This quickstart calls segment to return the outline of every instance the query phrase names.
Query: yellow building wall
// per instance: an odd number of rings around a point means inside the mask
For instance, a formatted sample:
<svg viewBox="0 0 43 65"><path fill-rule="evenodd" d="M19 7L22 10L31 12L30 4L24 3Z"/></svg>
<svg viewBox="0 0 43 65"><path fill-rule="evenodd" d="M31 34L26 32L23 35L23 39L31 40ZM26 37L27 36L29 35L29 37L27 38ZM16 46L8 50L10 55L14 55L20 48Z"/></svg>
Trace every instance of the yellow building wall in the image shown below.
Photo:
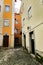
<svg viewBox="0 0 43 65"><path fill-rule="evenodd" d="M4 8L3 17L3 21L5 19L9 19L10 23L8 27L3 26L2 32L3 36L6 32L8 34L10 38L9 39L9 45L11 48L11 39L12 27L12 0L7 1L9 0L4 0ZM10 11L9 12L5 12L5 5L10 5Z"/></svg>
<svg viewBox="0 0 43 65"><path fill-rule="evenodd" d="M3 34L6 32L8 32L8 34L11 34L11 30L12 18L12 0L7 1L9 0L4 0L4 5L8 5L6 4L10 5L10 12L5 12L5 11L4 9L3 15L3 19L9 19L10 20L10 24L9 27L4 27L3 25Z"/></svg>

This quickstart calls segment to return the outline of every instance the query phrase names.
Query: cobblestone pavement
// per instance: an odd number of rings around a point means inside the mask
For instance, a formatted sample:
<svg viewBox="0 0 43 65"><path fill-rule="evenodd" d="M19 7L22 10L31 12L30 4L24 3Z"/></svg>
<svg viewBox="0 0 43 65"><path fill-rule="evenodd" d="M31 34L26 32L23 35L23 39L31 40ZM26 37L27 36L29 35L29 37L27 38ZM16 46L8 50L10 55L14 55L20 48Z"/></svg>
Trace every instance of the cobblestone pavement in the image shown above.
<svg viewBox="0 0 43 65"><path fill-rule="evenodd" d="M20 48L18 49L9 49L5 50L5 49L0 51L0 65L42 65L39 63L30 56L31 55L26 52L22 50L24 49Z"/></svg>

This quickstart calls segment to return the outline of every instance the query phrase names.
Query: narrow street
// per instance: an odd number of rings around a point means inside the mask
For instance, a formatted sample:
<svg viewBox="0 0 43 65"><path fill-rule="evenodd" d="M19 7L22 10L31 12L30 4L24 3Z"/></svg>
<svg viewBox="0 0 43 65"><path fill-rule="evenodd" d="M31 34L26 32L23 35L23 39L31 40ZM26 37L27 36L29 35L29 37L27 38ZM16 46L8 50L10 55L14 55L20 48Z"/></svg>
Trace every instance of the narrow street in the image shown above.
<svg viewBox="0 0 43 65"><path fill-rule="evenodd" d="M21 48L17 48L19 49L0 49L0 65L42 65L39 63L34 59L29 55L31 54L29 54L24 50Z"/></svg>
<svg viewBox="0 0 43 65"><path fill-rule="evenodd" d="M43 0L0 0L0 65L43 65Z"/></svg>

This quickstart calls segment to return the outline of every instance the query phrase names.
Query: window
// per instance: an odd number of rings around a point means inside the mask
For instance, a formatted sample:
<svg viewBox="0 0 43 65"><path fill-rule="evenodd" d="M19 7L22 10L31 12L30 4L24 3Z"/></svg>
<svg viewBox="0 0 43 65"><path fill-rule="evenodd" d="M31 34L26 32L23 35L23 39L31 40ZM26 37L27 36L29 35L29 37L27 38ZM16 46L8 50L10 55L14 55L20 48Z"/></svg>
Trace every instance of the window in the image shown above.
<svg viewBox="0 0 43 65"><path fill-rule="evenodd" d="M9 26L9 19L4 19L4 26Z"/></svg>
<svg viewBox="0 0 43 65"><path fill-rule="evenodd" d="M9 5L5 5L5 11L8 12L10 11L10 6Z"/></svg>
<svg viewBox="0 0 43 65"><path fill-rule="evenodd" d="M18 34L16 33L18 33L18 29L15 28L14 31L14 33Z"/></svg>
<svg viewBox="0 0 43 65"><path fill-rule="evenodd" d="M18 24L18 20L17 21L16 19L15 24Z"/></svg>
<svg viewBox="0 0 43 65"><path fill-rule="evenodd" d="M18 20L14 21L17 23L15 24L18 24Z"/></svg>
<svg viewBox="0 0 43 65"><path fill-rule="evenodd" d="M25 19L26 18L23 18L23 22Z"/></svg>
<svg viewBox="0 0 43 65"><path fill-rule="evenodd" d="M15 19L15 24L18 24L18 20Z"/></svg>
<svg viewBox="0 0 43 65"><path fill-rule="evenodd" d="M1 11L1 4L0 6L0 13Z"/></svg>
<svg viewBox="0 0 43 65"><path fill-rule="evenodd" d="M28 10L28 19L32 17L31 9L31 5Z"/></svg>

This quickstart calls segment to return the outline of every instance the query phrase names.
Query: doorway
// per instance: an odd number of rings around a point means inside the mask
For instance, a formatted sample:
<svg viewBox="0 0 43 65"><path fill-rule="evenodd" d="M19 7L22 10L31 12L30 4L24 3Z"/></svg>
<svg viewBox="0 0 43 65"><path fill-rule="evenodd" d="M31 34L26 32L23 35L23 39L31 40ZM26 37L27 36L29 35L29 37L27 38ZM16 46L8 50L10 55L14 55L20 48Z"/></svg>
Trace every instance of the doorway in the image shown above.
<svg viewBox="0 0 43 65"><path fill-rule="evenodd" d="M19 48L19 38L17 37L15 37L14 42L14 48Z"/></svg>
<svg viewBox="0 0 43 65"><path fill-rule="evenodd" d="M14 39L14 48L21 48L22 47L22 43L20 43L21 41L21 39L17 37Z"/></svg>
<svg viewBox="0 0 43 65"><path fill-rule="evenodd" d="M8 47L9 45L9 36L8 35L4 35L3 38L3 47Z"/></svg>
<svg viewBox="0 0 43 65"><path fill-rule="evenodd" d="M18 46L19 40L19 38L15 38L15 46Z"/></svg>
<svg viewBox="0 0 43 65"><path fill-rule="evenodd" d="M35 42L34 35L34 31L33 31L29 33L30 37L30 39L31 51L32 54L35 54Z"/></svg>
<svg viewBox="0 0 43 65"><path fill-rule="evenodd" d="M26 35L24 33L24 47L26 50Z"/></svg>

